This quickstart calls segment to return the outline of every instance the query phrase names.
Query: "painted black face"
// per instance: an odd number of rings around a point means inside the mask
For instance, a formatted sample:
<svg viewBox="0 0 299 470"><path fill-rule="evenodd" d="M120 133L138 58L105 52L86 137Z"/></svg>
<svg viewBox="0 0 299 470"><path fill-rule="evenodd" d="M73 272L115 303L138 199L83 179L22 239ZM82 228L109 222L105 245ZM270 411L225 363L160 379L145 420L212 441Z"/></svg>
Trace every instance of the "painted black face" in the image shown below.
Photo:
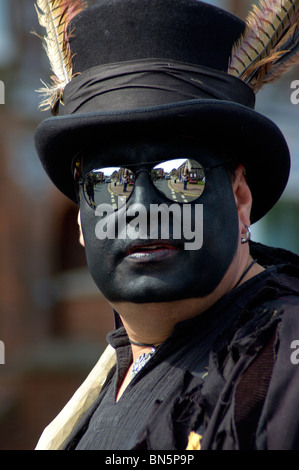
<svg viewBox="0 0 299 470"><path fill-rule="evenodd" d="M125 204L115 211L117 200L123 189L118 173L109 174L113 179L107 180L104 170L102 186L96 184L94 193L99 189L104 195L96 198L96 203L107 204L98 206L97 211L92 206L93 196L85 196L80 190L80 203L82 227L85 241L87 261L93 279L106 298L112 302L129 302L142 303L170 301L194 297L204 297L213 291L222 279L233 259L236 250L238 238L238 217L230 178L220 158L200 148L199 144L179 140L178 142L159 141L149 143L145 141L106 146L99 151L88 151L83 157L83 175L95 175L99 178L101 168L114 167L131 168L134 175L134 185ZM189 164L189 178L187 189L183 188L183 181L179 181L179 174L174 172L164 175L164 187L173 190L172 194L186 194L195 188L204 185L204 191L185 204L172 200L165 190L161 191L155 185L151 176L151 169L160 161L181 159L200 163L200 167L205 169L205 174L196 181L190 177L192 169ZM160 210L164 207L164 216L159 216Z"/></svg>

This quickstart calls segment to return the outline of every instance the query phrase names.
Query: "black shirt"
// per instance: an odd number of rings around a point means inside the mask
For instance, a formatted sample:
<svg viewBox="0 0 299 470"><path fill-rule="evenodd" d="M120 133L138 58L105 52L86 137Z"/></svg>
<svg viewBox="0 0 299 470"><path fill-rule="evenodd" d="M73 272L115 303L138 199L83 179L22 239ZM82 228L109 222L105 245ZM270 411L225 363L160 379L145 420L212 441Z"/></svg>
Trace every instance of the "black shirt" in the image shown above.
<svg viewBox="0 0 299 470"><path fill-rule="evenodd" d="M108 335L108 341L116 349L117 364L109 373L106 382L97 399L70 434L64 446L63 450L88 449L105 449L160 450L185 449L191 429L202 436L201 449L260 449L299 450L299 419L296 414L299 404L299 365L292 364L290 344L299 337L299 257L293 253L251 242L251 254L263 266L273 266L232 291L204 314L176 325L172 335L161 346L152 358L130 383L118 403L114 402L117 390L132 360L131 350L125 330L121 328Z"/></svg>
<svg viewBox="0 0 299 470"><path fill-rule="evenodd" d="M224 297L212 308L199 316L176 325L172 335L159 347L151 359L130 383L117 404L115 400L118 389L132 360L131 349L125 330L121 328L108 335L108 341L115 348L117 356L117 367L112 372L97 401L73 435L66 448L81 450L88 450L168 449L185 450L192 428L202 433L208 416L213 412L221 392L225 386L226 377L223 371L228 351L237 355L241 353L234 343L248 346L254 337L254 332L269 328L279 320L273 314L274 308L266 306L270 292L268 287L278 276L279 268L271 267L259 275L251 279ZM234 367L239 362L233 357ZM246 365L241 363L240 373Z"/></svg>

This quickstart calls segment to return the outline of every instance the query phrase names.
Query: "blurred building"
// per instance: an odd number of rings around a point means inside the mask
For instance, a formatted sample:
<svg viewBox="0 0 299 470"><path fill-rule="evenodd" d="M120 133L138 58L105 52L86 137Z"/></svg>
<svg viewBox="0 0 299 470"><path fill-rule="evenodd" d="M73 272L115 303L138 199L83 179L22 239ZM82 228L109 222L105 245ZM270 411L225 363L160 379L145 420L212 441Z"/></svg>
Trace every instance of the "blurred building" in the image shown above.
<svg viewBox="0 0 299 470"><path fill-rule="evenodd" d="M79 243L76 206L59 193L45 175L36 155L33 139L34 131L39 122L49 115L38 110L40 96L34 92L42 86L41 81L49 82L49 64L39 39L32 34L33 29L40 32L33 1L15 0L0 0L0 79L5 85L5 104L0 106L0 150L1 166L0 213L0 339L5 344L5 364L0 367L0 449L33 449L43 429L54 417L82 382L96 362L106 345L106 335L113 326L111 309L94 284L86 267L84 250Z"/></svg>
<svg viewBox="0 0 299 470"><path fill-rule="evenodd" d="M39 39L30 32L35 29L40 32L33 1L19 0L0 0L0 80L5 84L5 104L0 106L0 148L1 174L0 197L0 339L5 344L5 364L0 366L0 449L33 449L43 429L55 416L85 378L106 346L106 335L113 326L111 309L94 284L87 270L84 251L78 241L77 208L56 190L45 174L37 158L33 141L34 130L40 121L49 115L38 110L39 97L35 90L41 87L40 80L49 81L49 65ZM299 69L277 85L268 87L258 101L258 107L280 125L288 140L293 154L293 172L285 197L255 230L255 236L268 243L286 247L299 252L298 230L299 172L299 143L297 131L299 107L290 103L290 83L299 77ZM251 2L245 0L209 1L244 17Z"/></svg>

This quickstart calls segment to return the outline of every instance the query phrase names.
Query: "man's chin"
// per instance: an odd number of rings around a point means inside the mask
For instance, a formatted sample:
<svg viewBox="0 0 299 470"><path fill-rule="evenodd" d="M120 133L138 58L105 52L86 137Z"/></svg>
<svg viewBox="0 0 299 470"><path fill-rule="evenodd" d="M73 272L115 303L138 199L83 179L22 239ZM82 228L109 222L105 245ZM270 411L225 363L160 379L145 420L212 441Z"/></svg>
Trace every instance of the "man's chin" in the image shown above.
<svg viewBox="0 0 299 470"><path fill-rule="evenodd" d="M151 305L161 304L182 301L193 298L201 298L210 293L208 292L204 295L200 295L195 287L193 290L189 284L189 289L185 286L180 288L176 285L162 286L164 287L151 286L150 283L147 283L138 289L136 285L132 288L125 289L121 288L110 289L106 290L102 288L101 291L108 301L112 304L121 304L125 303Z"/></svg>

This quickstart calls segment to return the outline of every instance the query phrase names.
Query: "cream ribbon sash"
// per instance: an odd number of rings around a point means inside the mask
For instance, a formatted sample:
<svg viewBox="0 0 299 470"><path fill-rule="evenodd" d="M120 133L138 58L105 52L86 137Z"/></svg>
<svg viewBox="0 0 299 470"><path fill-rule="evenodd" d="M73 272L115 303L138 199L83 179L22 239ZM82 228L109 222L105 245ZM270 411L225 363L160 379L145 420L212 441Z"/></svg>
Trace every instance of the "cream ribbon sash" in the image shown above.
<svg viewBox="0 0 299 470"><path fill-rule="evenodd" d="M60 450L75 427L83 415L94 402L103 386L109 372L116 362L116 357L115 350L109 345L104 352L97 363L83 383L55 419L46 427L39 440L35 450Z"/></svg>

